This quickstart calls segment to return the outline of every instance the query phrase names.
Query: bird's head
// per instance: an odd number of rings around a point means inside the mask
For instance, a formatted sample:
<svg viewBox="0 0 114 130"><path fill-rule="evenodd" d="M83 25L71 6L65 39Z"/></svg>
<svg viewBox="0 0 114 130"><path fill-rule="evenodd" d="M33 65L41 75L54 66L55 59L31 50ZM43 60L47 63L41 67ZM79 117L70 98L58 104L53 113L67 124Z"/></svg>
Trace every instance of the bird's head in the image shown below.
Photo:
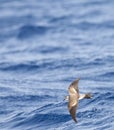
<svg viewBox="0 0 114 130"><path fill-rule="evenodd" d="M69 101L69 96L68 95L64 97L64 100Z"/></svg>

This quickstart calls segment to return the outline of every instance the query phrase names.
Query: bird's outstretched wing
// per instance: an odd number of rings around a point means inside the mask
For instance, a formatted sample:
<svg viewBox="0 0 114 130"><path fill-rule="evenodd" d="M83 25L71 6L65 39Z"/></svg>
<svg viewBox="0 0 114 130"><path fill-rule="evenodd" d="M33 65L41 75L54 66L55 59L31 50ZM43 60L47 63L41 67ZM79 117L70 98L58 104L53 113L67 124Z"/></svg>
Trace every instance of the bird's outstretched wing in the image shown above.
<svg viewBox="0 0 114 130"><path fill-rule="evenodd" d="M77 79L73 82L71 83L68 89L69 93L69 97L68 108L72 118L75 122L77 122L76 117L76 110L78 105L79 93L78 84L79 78Z"/></svg>
<svg viewBox="0 0 114 130"><path fill-rule="evenodd" d="M79 77L78 79L77 79L70 84L69 88L72 87L75 89L75 92L76 90L79 94L78 83L80 79Z"/></svg>
<svg viewBox="0 0 114 130"><path fill-rule="evenodd" d="M71 94L73 95L70 95L68 104L68 108L72 118L75 122L77 122L76 117L76 111L78 104L78 99L76 95L75 94Z"/></svg>

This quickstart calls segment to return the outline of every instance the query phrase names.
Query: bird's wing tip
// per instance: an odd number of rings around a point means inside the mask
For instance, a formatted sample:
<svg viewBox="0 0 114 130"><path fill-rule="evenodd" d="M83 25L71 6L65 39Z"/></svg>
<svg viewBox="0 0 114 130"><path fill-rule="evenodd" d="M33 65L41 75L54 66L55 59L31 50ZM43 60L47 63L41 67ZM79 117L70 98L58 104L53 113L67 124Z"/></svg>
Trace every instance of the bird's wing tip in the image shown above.
<svg viewBox="0 0 114 130"><path fill-rule="evenodd" d="M74 119L75 123L77 123L79 122L75 119L77 118Z"/></svg>
<svg viewBox="0 0 114 130"><path fill-rule="evenodd" d="M82 79L80 78L79 76L78 80Z"/></svg>
<svg viewBox="0 0 114 130"><path fill-rule="evenodd" d="M78 81L82 78L79 77L75 80Z"/></svg>

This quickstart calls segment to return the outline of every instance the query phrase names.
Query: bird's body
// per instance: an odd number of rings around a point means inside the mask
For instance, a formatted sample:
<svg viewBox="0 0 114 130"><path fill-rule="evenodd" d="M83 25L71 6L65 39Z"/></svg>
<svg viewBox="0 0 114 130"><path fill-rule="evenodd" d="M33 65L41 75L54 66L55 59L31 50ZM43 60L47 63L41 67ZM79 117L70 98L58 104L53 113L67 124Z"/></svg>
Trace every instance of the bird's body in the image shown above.
<svg viewBox="0 0 114 130"><path fill-rule="evenodd" d="M91 98L91 94L87 93L88 94L79 94L78 83L80 79L78 79L73 82L71 84L68 89L69 95L70 96L66 96L66 99L68 99L68 109L71 115L72 119L76 122L77 122L76 117L76 110L78 106L78 102L80 99L87 98Z"/></svg>

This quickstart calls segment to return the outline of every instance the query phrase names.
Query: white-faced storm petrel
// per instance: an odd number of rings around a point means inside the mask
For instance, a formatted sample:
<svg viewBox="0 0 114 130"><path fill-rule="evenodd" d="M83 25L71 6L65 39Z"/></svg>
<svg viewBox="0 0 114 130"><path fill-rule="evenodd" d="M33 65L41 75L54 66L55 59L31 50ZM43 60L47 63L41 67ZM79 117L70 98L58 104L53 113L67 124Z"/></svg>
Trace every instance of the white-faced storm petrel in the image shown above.
<svg viewBox="0 0 114 130"><path fill-rule="evenodd" d="M79 94L78 83L80 79L81 78L76 79L75 81L71 83L68 89L69 95L70 96L67 96L64 98L68 100L68 109L70 113L73 120L77 123L76 116L76 112L78 104L78 101L81 99L87 98L91 98L92 97L90 93L83 94Z"/></svg>

